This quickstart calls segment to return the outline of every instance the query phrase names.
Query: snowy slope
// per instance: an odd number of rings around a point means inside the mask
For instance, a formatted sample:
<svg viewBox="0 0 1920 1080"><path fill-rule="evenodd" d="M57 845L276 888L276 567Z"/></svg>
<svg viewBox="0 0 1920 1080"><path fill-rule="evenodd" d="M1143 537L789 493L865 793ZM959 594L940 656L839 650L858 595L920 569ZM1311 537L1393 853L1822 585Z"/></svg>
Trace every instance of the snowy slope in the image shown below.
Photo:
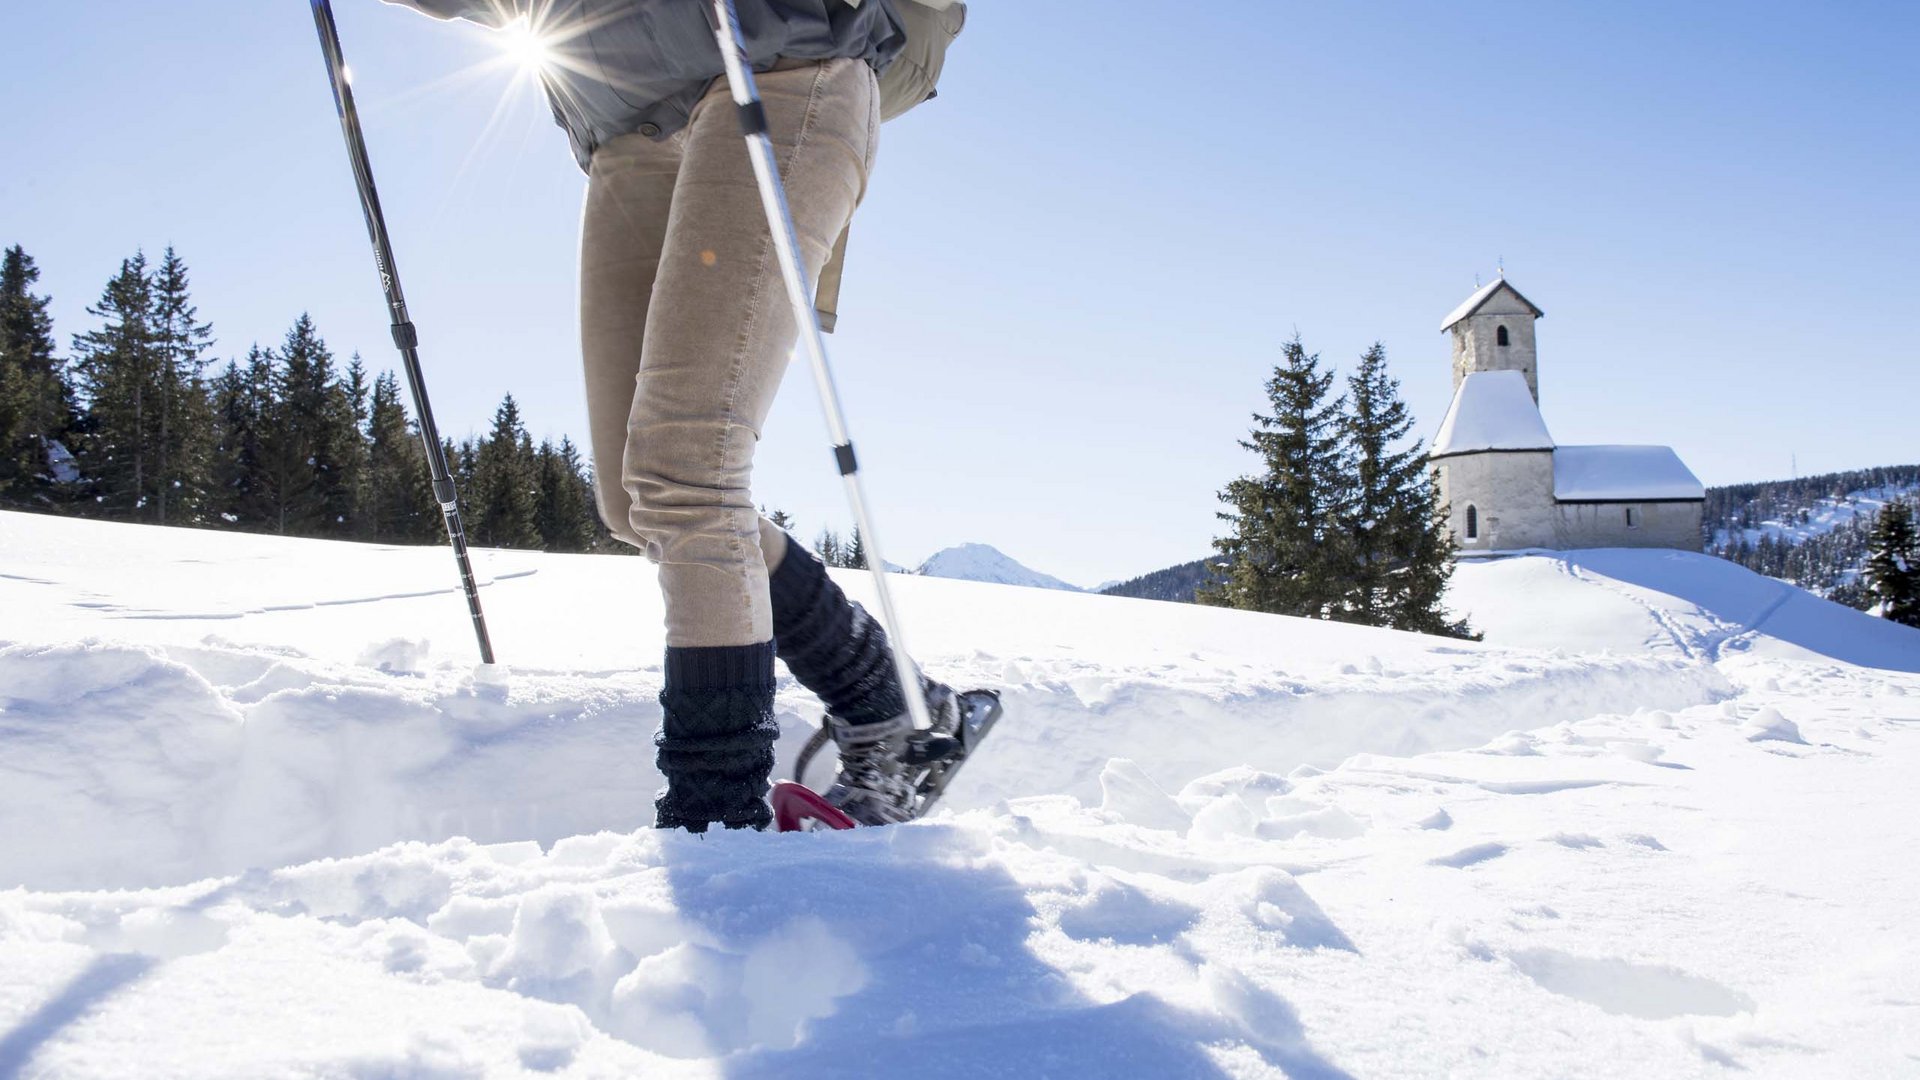
<svg viewBox="0 0 1920 1080"><path fill-rule="evenodd" d="M922 576L1080 592L1080 588L1048 575L1032 570L991 546L977 543L968 543L941 550L923 562L915 572Z"/></svg>
<svg viewBox="0 0 1920 1080"><path fill-rule="evenodd" d="M1604 549L1461 561L1448 594L1449 606L1491 642L1583 651L1631 651L1708 661L1745 654L1808 661L1832 661L1920 673L1920 631L1877 619L1716 557L1670 550Z"/></svg>
<svg viewBox="0 0 1920 1080"><path fill-rule="evenodd" d="M1763 521L1752 529L1715 529L1712 547L1723 548L1743 541L1756 545L1764 535L1777 543L1798 544L1808 539L1859 523L1868 525L1888 503L1898 500L1911 501L1920 490L1914 486L1889 485L1850 492L1844 497L1819 499L1806 508L1807 521L1801 522L1796 515L1784 520L1776 518Z"/></svg>
<svg viewBox="0 0 1920 1080"><path fill-rule="evenodd" d="M1920 676L1847 663L1836 651L1896 660L1920 635L1861 616L1835 621L1743 580L1620 552L1462 568L1484 645L1154 602L906 577L900 599L928 669L1007 693L1011 715L932 822L847 835L690 837L638 829L655 783L645 739L658 719L658 612L646 568L629 559L477 552L504 670L477 672L445 553L0 516L0 891L0 1001L0 1076L1168 1076L1895 1076L1917 1060L1920 946L1909 925L1920 829ZM781 688L786 754L819 711L796 687Z"/></svg>

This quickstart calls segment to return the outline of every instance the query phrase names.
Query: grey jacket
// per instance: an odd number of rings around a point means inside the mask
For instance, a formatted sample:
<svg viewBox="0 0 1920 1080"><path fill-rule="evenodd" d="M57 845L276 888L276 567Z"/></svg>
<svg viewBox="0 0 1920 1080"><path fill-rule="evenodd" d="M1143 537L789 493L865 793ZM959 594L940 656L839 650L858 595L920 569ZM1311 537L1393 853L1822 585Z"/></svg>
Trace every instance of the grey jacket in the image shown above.
<svg viewBox="0 0 1920 1080"><path fill-rule="evenodd" d="M594 149L611 138L636 132L660 139L685 127L693 107L724 68L703 0L386 0L441 18L462 18L492 26L538 7L540 28L549 36L556 60L542 79L557 123L566 130L580 166L587 169ZM905 33L890 0L734 0L751 65L762 70L780 58L810 60L861 58L883 71L905 46Z"/></svg>
<svg viewBox="0 0 1920 1080"><path fill-rule="evenodd" d="M442 18L463 18L491 26L539 8L541 26L557 59L542 79L557 123L566 130L578 163L587 170L594 150L609 139L635 133L662 139L685 127L693 107L725 69L707 17L707 0L384 0ZM890 119L933 96L947 48L965 25L966 5L954 0L844 0L734 0L752 66L764 69L778 59L866 59L879 73L883 117ZM843 230L819 276L815 303L822 327L830 333L835 326L848 237Z"/></svg>

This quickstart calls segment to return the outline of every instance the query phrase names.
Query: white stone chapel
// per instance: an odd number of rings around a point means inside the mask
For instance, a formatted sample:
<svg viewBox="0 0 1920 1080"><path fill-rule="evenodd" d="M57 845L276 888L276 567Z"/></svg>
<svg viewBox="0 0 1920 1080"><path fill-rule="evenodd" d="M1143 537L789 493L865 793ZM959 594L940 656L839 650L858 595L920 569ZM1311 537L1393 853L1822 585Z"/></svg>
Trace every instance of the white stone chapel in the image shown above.
<svg viewBox="0 0 1920 1080"><path fill-rule="evenodd" d="M1562 446L1552 440L1539 408L1535 321L1545 314L1502 277L1475 292L1443 321L1442 331L1451 333L1454 396L1428 456L1461 553L1541 549L1561 550L1604 547L1662 547L1700 551L1704 487L1669 446Z"/></svg>

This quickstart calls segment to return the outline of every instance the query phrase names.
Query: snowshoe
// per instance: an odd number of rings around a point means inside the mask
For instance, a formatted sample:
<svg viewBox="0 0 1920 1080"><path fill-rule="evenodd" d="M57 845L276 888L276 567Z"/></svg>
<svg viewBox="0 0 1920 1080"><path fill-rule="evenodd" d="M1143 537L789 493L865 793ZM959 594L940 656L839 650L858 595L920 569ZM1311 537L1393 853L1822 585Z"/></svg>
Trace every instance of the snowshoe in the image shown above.
<svg viewBox="0 0 1920 1080"><path fill-rule="evenodd" d="M794 780L776 783L771 796L777 829L784 831L900 823L920 818L938 802L955 773L1003 714L998 692L979 690L958 693L934 683L927 697L934 725L926 730L913 730L906 715L875 724L849 724L832 715L805 745L796 761ZM823 796L804 784L806 768L831 739L840 748L840 769L834 783Z"/></svg>

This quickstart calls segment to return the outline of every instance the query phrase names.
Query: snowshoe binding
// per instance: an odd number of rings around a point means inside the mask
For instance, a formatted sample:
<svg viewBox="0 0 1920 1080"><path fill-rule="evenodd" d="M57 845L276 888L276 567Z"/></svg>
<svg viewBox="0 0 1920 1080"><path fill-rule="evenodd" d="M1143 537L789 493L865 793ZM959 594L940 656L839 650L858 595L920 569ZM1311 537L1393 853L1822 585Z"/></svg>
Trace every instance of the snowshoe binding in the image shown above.
<svg viewBox="0 0 1920 1080"><path fill-rule="evenodd" d="M771 795L778 830L782 831L894 824L921 818L942 796L952 777L1003 714L998 692L978 690L957 693L942 684L930 683L926 687L933 727L923 730L913 728L907 714L876 723L852 724L830 714L796 759L795 780L777 783ZM839 748L840 768L832 786L822 795L803 784L807 766L830 739Z"/></svg>

